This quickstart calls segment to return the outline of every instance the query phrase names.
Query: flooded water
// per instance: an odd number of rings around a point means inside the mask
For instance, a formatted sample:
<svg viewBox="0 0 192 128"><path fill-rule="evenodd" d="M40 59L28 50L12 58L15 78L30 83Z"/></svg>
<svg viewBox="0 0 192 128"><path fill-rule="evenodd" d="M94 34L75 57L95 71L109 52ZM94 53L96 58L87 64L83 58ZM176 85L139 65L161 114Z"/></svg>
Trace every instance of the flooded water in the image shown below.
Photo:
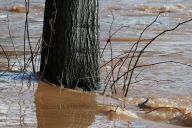
<svg viewBox="0 0 192 128"><path fill-rule="evenodd" d="M0 127L5 128L37 128L89 127L93 128L104 127L157 128L173 128L192 127L192 81L191 77L192 67L192 59L191 55L192 49L192 41L191 32L192 22L187 23L179 27L175 30L162 35L153 42L144 52L139 60L138 65L146 65L161 62L168 62L160 64L138 68L135 70L129 92L127 97L123 98L121 89L123 85L120 83L117 87L117 94L112 95L109 88L104 95L98 93L88 93L63 89L51 86L45 83L37 81L30 73L22 74L18 72L20 66L23 62L23 50L25 19L25 10L23 9L24 1L14 0L5 1L0 0L0 44L4 49L10 58L11 72L6 72L8 63L1 48L0 51ZM153 21L160 11L166 12L159 16L157 20L142 36L138 49L140 50L154 37L159 33L167 29L172 28L179 23L192 18L192 7L191 0L174 0L170 1L164 0L100 0L100 30L101 50L109 37L110 29L112 33L122 26L126 26L119 31L112 37L113 57L129 51L132 46L138 39L143 29ZM29 22L30 40L34 48L42 35L44 0L30 0L30 13L28 18ZM103 57L106 61L111 58L110 47L108 45ZM110 64L101 69L101 74L102 78L106 76L106 71L110 68ZM9 32L9 29L14 43L12 44ZM122 71L128 70L126 66L123 66ZM102 90L105 83L102 79ZM28 47L26 55L30 54ZM149 99L146 104L142 104L147 99ZM139 108L138 103L142 105ZM16 52L13 51L15 46Z"/></svg>

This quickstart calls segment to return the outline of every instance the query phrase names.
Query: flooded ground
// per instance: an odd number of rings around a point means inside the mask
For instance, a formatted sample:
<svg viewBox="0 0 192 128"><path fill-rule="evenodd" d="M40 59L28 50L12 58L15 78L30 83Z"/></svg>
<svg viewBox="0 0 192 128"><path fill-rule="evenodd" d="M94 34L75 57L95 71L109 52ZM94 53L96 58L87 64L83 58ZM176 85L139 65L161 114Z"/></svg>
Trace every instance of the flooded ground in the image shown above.
<svg viewBox="0 0 192 128"><path fill-rule="evenodd" d="M192 127L192 81L191 77L192 67L191 69L192 61L191 55L192 47L192 40L191 33L192 21L186 24L181 26L176 30L165 34L156 39L145 51L139 61L138 65L144 65L161 62L170 61L166 63L136 69L133 78L132 83L129 90L128 97L124 98L121 94L121 83L117 88L118 94L111 96L109 89L104 96L98 93L84 93L76 91L67 90L49 86L45 83L39 82L31 76L30 72L26 74L17 73L23 60L23 41L25 21L25 14L23 9L24 1L14 0L5 1L0 0L0 44L10 57L11 72L6 72L8 63L1 48L0 51L0 127L5 128L37 128L91 127L95 128L100 127L119 127L142 128L163 128L161 127L171 128ZM138 49L142 49L148 42L148 41L159 33L175 26L179 23L192 18L192 7L191 0L176 0L172 1L160 0L120 0L116 1L112 0L100 0L100 23L101 27L100 32L101 48L103 48L109 36L110 27L113 20L112 33L122 26L127 26L116 33L111 40L113 48L113 57L117 56L130 50L133 43L137 41L143 29L155 19L159 11L164 11L157 20L144 34ZM41 36L42 31L44 0L32 0L30 4L29 24L30 36L30 40L34 48ZM108 45L103 59L109 60L111 55L109 46ZM101 69L101 76L103 77L108 69L108 65ZM138 105L147 99L149 99L145 106L139 108ZM10 37L9 29L16 51L15 53ZM19 5L21 9L15 9L15 5ZM27 49L26 55L30 54L29 49ZM123 67L124 71L128 67ZM15 56L16 52L18 56Z"/></svg>

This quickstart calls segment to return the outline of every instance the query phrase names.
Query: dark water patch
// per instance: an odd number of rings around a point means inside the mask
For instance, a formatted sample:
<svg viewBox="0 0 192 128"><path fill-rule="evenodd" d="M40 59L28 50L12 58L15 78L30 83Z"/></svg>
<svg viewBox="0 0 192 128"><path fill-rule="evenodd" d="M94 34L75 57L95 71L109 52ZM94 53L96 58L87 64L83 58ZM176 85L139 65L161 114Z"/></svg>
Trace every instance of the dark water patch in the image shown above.
<svg viewBox="0 0 192 128"><path fill-rule="evenodd" d="M5 80L26 80L35 81L39 79L37 77L34 73L30 72L25 72L15 71L11 72L5 71L1 71L0 74L0 79Z"/></svg>

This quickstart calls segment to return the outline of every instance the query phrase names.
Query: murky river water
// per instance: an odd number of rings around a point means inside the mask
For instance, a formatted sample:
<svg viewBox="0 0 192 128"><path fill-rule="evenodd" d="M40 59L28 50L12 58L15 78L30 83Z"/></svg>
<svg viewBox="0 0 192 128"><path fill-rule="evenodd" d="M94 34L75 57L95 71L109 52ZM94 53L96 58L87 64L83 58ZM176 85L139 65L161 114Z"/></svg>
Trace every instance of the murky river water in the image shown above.
<svg viewBox="0 0 192 128"><path fill-rule="evenodd" d="M170 63L165 63L137 69L133 77L133 84L131 84L127 99L123 98L120 93L111 97L108 95L104 96L97 94L83 93L69 90L65 90L53 87L41 82L38 83L30 74L21 75L16 72L9 73L4 71L7 67L7 62L1 48L0 53L0 127L5 128L52 128L75 127L120 127L143 128L160 128L164 127L168 128L183 127L185 126L192 127L192 86L191 71L192 59L191 55L192 47L192 40L191 33L192 21L181 26L176 30L163 35L151 44L145 51L139 61L139 65L149 64L166 61L170 61ZM127 52L138 38L143 29L154 20L159 11L164 11L165 13L160 15L158 19L144 34L141 38L149 40L164 30L175 26L180 22L192 18L192 5L191 0L174 0L170 1L164 0L100 0L100 23L101 27L100 32L101 47L104 47L106 41L109 36L109 32L112 21L113 21L112 33L122 26L129 26L118 31L112 38L113 56ZM23 58L23 40L25 20L25 13L21 10L14 12L12 6L19 4L24 4L24 1L14 0L5 1L0 0L0 45L4 47L11 59L10 64L14 65L12 70L16 71L19 67L18 59L22 62ZM30 39L33 46L37 43L42 33L42 29L44 2L43 0L31 0L29 20ZM12 45L8 29L9 26L11 34L18 57L16 60L14 49ZM144 101L148 98L147 106L143 109L136 106ZM108 45L104 56L106 60L110 58L110 48ZM144 41L139 44L139 50L148 42ZM108 68L107 66L100 71L104 74ZM173 63L174 60L181 63ZM156 109L149 113L145 112ZM136 83L134 81L142 81ZM106 94L109 94L109 90Z"/></svg>

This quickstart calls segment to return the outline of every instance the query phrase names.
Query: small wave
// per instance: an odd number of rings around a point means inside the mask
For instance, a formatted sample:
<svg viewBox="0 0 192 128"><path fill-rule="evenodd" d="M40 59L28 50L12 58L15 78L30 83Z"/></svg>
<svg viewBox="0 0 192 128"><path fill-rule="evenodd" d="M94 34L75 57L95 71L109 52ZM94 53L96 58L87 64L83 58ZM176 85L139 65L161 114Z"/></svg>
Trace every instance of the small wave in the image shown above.
<svg viewBox="0 0 192 128"><path fill-rule="evenodd" d="M21 4L14 4L14 5L1 9L3 11L7 11L17 13L25 13L26 12L26 8L25 5ZM40 5L35 5L31 7L30 8L30 13L31 11L35 13L36 13L40 14L38 13L43 13L44 9L44 5L42 4Z"/></svg>
<svg viewBox="0 0 192 128"><path fill-rule="evenodd" d="M141 110L143 110L143 114L142 111L138 113L141 118L158 122L162 122L163 121L168 123L171 124L179 126L184 126L191 127L192 125L192 113L190 104L191 102L190 97L176 97L174 98L168 98L170 99L164 98L152 98L146 103L144 108L141 108ZM129 103L137 104L142 103L147 99L139 98L129 98Z"/></svg>
<svg viewBox="0 0 192 128"><path fill-rule="evenodd" d="M7 15L5 14L0 14L0 19L7 18Z"/></svg>
<svg viewBox="0 0 192 128"><path fill-rule="evenodd" d="M172 5L158 6L153 6L143 5L136 7L137 10L143 12L148 12L152 13L161 12L168 12L169 13L178 11L185 8L185 6L181 4L176 4L178 5Z"/></svg>
<svg viewBox="0 0 192 128"><path fill-rule="evenodd" d="M24 5L20 4L16 4L10 7L8 7L8 11L19 13L25 13L26 11L26 9Z"/></svg>
<svg viewBox="0 0 192 128"><path fill-rule="evenodd" d="M170 122L171 124L183 126L190 127L192 126L192 113L186 113L188 114L181 115L174 118L170 120Z"/></svg>
<svg viewBox="0 0 192 128"><path fill-rule="evenodd" d="M113 10L117 11L122 10L122 7L118 5L112 5L108 7L108 10Z"/></svg>

